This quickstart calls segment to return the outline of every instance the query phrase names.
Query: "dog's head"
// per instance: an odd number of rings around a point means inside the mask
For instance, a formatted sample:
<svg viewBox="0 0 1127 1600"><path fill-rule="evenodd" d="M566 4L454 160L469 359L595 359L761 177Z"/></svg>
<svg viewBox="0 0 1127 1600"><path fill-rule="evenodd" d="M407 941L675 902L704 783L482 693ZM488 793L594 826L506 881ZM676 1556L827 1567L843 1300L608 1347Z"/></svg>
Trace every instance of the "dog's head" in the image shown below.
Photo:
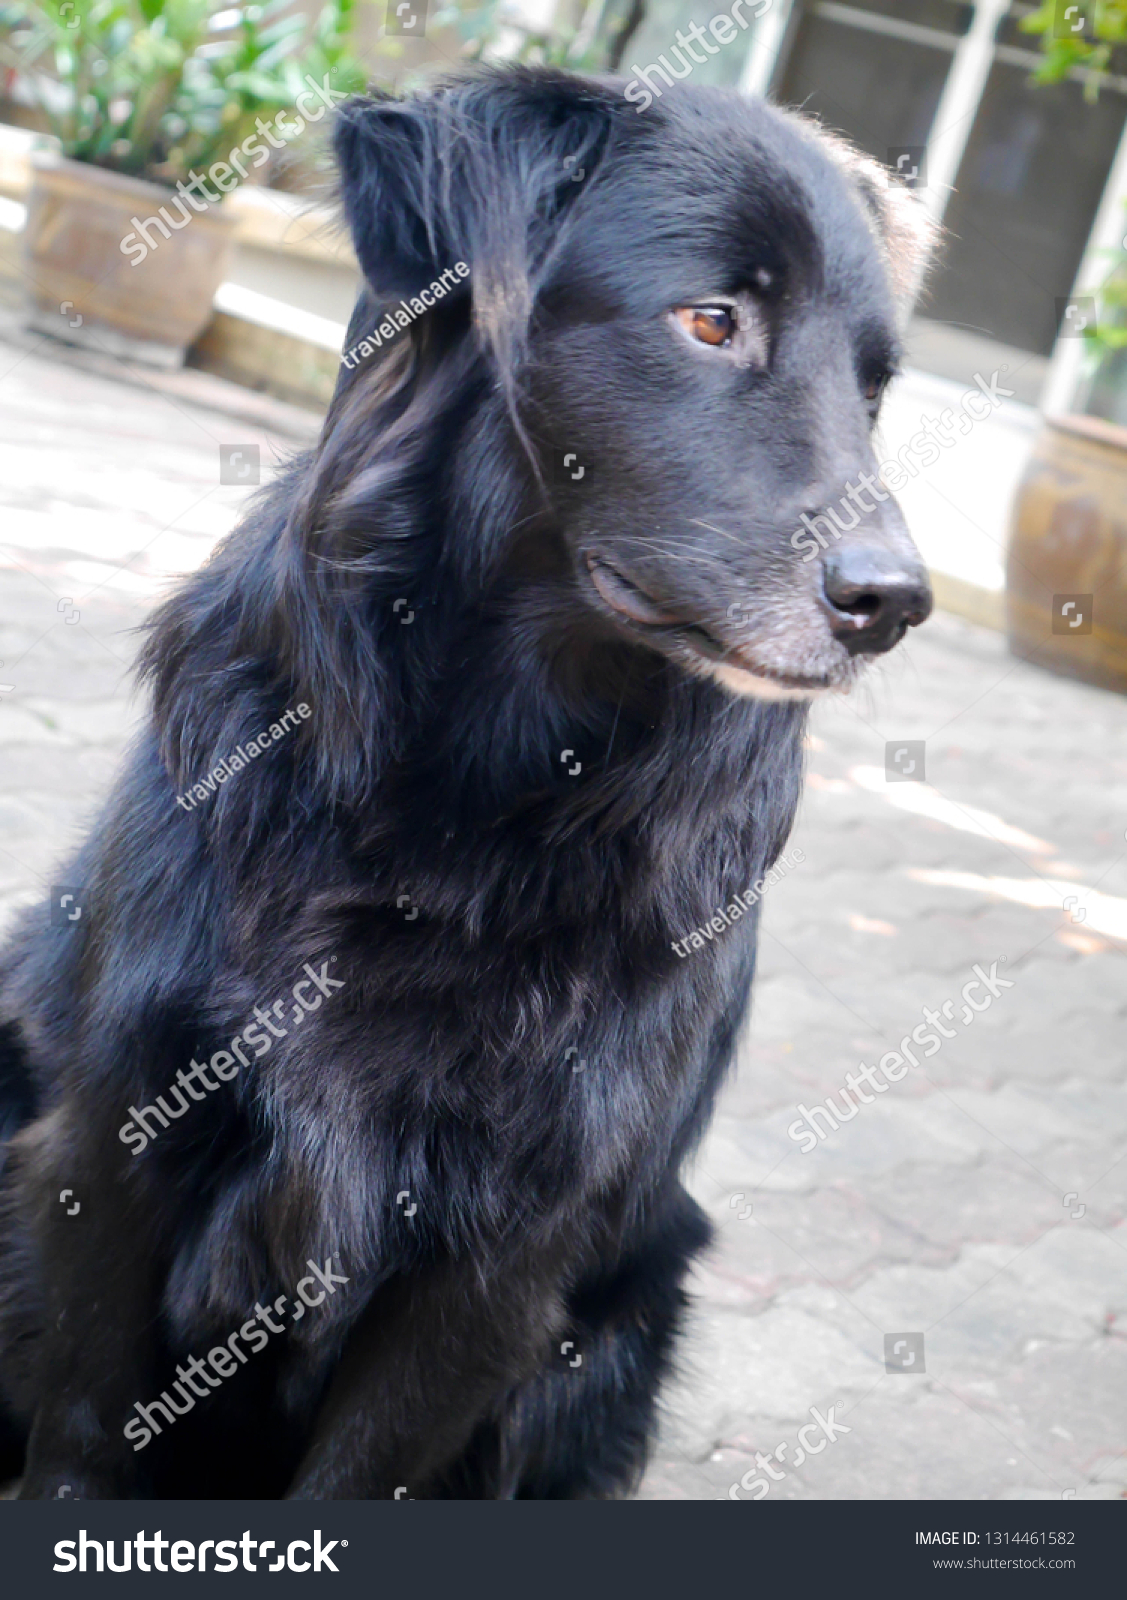
<svg viewBox="0 0 1127 1600"><path fill-rule="evenodd" d="M915 199L876 168L805 120L724 91L677 89L640 115L617 83L512 68L451 81L414 100L361 100L344 107L336 134L345 206L369 292L348 337L353 348L391 305L401 308L376 345L354 356L337 400L427 359L427 350L463 348L462 372L477 362L476 421L462 414L462 463L444 464L456 499L459 473L501 460L481 418L503 416L521 490L494 496L491 556L499 581L516 589L550 583L569 620L559 637L652 652L739 695L798 699L850 683L861 661L887 651L930 612L928 578L894 501L878 479L871 438L884 390L898 365L897 303L916 283L927 226Z"/></svg>

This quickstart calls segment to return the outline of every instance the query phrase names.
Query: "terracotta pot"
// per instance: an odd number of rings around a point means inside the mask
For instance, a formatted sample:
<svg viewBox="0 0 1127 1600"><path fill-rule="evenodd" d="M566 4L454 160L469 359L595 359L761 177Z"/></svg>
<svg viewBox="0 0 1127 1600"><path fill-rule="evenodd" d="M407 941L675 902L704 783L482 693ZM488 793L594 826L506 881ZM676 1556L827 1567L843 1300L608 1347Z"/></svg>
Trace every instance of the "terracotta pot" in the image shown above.
<svg viewBox="0 0 1127 1600"><path fill-rule="evenodd" d="M24 264L31 302L29 320L37 330L109 353L167 366L180 364L187 347L211 320L213 294L226 276L236 221L213 205L198 213L168 188L38 150L32 157L34 171L24 235ZM131 234L133 242L127 252L122 244Z"/></svg>
<svg viewBox="0 0 1127 1600"><path fill-rule="evenodd" d="M1127 428L1089 416L1047 418L1016 495L1007 565L1007 626L1012 652L1051 669L1106 688L1127 691Z"/></svg>

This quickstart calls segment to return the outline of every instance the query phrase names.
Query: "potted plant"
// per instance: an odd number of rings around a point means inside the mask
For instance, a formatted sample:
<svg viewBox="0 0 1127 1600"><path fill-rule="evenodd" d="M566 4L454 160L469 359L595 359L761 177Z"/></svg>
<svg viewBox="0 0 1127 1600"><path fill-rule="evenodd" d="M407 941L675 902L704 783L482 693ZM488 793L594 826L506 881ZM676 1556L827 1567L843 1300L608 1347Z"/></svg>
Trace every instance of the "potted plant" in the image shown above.
<svg viewBox="0 0 1127 1600"><path fill-rule="evenodd" d="M1127 691L1127 442L1127 246L1127 241L1111 255L1109 274L1090 296L1080 296L1065 310L1085 342L1085 373L1068 415L1046 416L1015 500L1007 562L1007 628L1011 649L1020 656L1107 688ZM1045 55L1036 81L1057 82L1078 67L1089 70L1086 94L1097 95L1101 77L1112 66L1115 47L1127 45L1127 0L1085 0L1071 8L1056 0L1023 20L1023 30L1041 35Z"/></svg>
<svg viewBox="0 0 1127 1600"><path fill-rule="evenodd" d="M2 13L11 30L5 54L30 88L54 135L47 147L33 153L34 172L23 239L31 323L43 332L159 364L176 365L210 318L213 294L226 273L234 225L221 200L346 95L364 87L365 75L348 46L353 0L332 0L312 23L283 0L231 7L218 0L24 0Z"/></svg>

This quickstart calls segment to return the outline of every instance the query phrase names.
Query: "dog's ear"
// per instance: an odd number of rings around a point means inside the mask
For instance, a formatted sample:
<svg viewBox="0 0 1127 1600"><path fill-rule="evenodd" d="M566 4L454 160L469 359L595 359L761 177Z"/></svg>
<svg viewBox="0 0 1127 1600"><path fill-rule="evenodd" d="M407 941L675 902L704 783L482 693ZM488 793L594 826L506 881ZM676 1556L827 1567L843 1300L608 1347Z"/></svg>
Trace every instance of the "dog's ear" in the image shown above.
<svg viewBox="0 0 1127 1600"><path fill-rule="evenodd" d="M435 130L423 102L397 102L389 96L350 99L338 112L334 133L334 146L340 177L342 202L358 259L372 293L381 300L410 296L430 283L436 272L455 265L457 257L447 236L438 237L440 220L435 191L438 187Z"/></svg>
<svg viewBox="0 0 1127 1600"><path fill-rule="evenodd" d="M901 321L906 322L912 311L938 243L941 231L922 203L906 185L879 162L851 151L848 167L874 222L885 253L891 285L895 296Z"/></svg>
<svg viewBox="0 0 1127 1600"><path fill-rule="evenodd" d="M800 125L843 170L859 196L872 231L882 249L901 324L908 322L940 236L940 230L919 199L886 167L807 116L795 116Z"/></svg>
<svg viewBox="0 0 1127 1600"><path fill-rule="evenodd" d="M567 214L593 179L621 108L612 92L588 80L511 68L486 69L441 82L427 93L399 101L389 96L353 99L339 110L334 139L344 207L359 262L375 299L385 303L414 295L445 272L467 267L476 324L496 346L519 340Z"/></svg>

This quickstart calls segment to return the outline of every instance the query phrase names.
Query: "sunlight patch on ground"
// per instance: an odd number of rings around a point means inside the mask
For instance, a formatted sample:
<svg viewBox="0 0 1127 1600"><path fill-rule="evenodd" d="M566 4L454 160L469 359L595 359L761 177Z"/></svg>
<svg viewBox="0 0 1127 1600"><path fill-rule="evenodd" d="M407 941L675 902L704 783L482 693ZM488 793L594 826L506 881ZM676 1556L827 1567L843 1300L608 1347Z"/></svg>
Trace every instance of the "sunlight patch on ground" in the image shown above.
<svg viewBox="0 0 1127 1600"><path fill-rule="evenodd" d="M881 768L857 765L850 770L849 777L858 786L881 797L897 808L930 819L957 830L973 834L1033 855L1053 854L1056 847L1009 824L995 814L979 808L951 801L927 784L894 782L890 784Z"/></svg>
<svg viewBox="0 0 1127 1600"><path fill-rule="evenodd" d="M1078 883L1062 880L1050 884L1040 879L1024 879L984 876L973 873L932 869L908 869L907 875L916 881L930 885L986 894L1031 908L1061 910L1090 931L1127 943L1127 899L1102 893Z"/></svg>

